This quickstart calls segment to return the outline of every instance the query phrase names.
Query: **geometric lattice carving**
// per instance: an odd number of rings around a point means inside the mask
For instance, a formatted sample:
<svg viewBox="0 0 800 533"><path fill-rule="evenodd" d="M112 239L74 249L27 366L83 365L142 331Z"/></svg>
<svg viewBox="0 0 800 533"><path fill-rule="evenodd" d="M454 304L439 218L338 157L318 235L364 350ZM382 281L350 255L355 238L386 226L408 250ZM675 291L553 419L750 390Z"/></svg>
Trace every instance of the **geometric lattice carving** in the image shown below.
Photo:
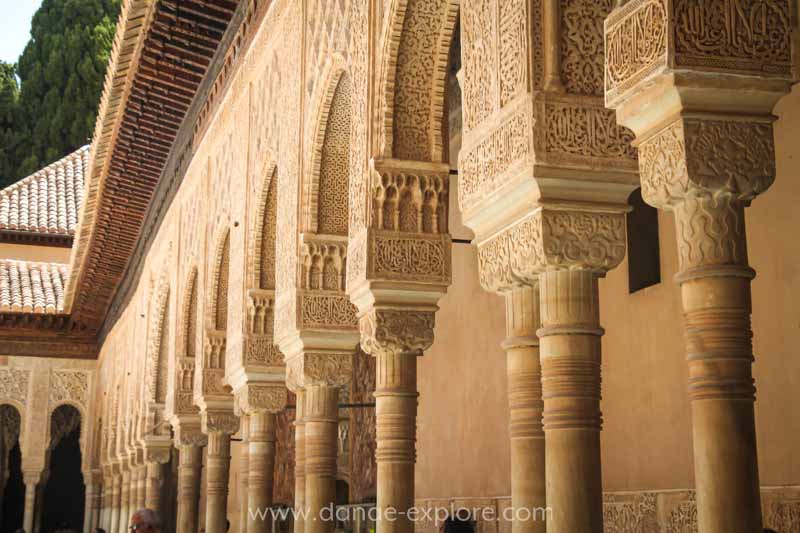
<svg viewBox="0 0 800 533"><path fill-rule="evenodd" d="M327 119L324 142L322 146L319 179L318 206L318 225L316 233L331 235L348 235L348 191L350 144L350 126L351 94L352 90L349 76L344 74L340 78L331 101Z"/></svg>

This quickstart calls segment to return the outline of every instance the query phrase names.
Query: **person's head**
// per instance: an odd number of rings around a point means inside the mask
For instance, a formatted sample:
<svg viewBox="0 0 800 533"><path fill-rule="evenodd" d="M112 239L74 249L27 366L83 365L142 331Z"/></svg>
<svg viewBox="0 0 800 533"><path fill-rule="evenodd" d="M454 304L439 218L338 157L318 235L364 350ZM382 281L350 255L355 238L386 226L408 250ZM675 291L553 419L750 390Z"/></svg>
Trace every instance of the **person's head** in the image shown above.
<svg viewBox="0 0 800 533"><path fill-rule="evenodd" d="M133 514L131 518L129 530L134 533L160 533L160 521L157 514L152 509L140 509Z"/></svg>

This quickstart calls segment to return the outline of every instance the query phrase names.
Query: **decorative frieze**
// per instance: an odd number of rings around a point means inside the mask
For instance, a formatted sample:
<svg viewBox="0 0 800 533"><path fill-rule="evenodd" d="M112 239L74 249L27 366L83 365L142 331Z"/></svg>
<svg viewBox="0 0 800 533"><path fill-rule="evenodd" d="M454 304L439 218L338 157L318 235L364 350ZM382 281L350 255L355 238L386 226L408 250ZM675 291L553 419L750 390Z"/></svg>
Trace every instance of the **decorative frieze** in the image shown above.
<svg viewBox="0 0 800 533"><path fill-rule="evenodd" d="M742 2L735 0L711 0L699 3L693 0L632 0L611 13L605 23L606 55L605 80L606 102L609 107L616 107L634 88L664 69L689 69L711 72L790 78L792 63L791 59L793 18L791 2L787 0L767 0L756 2Z"/></svg>
<svg viewBox="0 0 800 533"><path fill-rule="evenodd" d="M354 329L357 323L356 309L345 294L339 293L332 294L312 292L305 292L300 295L301 303L301 313L298 328L323 329Z"/></svg>

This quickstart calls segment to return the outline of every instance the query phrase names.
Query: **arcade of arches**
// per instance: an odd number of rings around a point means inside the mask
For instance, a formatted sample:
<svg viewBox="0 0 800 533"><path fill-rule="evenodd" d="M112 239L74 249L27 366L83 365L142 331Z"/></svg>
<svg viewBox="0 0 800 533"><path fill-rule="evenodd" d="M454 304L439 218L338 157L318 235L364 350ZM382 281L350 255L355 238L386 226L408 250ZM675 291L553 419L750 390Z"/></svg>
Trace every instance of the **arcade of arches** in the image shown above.
<svg viewBox="0 0 800 533"><path fill-rule="evenodd" d="M791 408L800 402L800 362L792 348L800 343L800 242L790 233L800 225L797 139L800 133L798 2L788 0L124 0L92 143L0 193L0 528L48 533L63 526L125 533L132 511L148 506L160 514L164 531L329 533L335 530L432 533L459 507L478 531L523 533L757 533L767 526L781 533L800 533L800 421ZM353 513L333 521L319 518L332 504ZM264 516L257 511L292 508L305 514Z"/></svg>

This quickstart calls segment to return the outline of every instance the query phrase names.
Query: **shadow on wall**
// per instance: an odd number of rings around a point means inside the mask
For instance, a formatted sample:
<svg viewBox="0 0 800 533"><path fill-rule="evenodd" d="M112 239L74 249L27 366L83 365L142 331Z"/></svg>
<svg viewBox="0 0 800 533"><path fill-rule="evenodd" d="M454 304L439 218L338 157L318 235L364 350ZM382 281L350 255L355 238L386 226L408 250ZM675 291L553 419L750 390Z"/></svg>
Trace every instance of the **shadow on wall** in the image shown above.
<svg viewBox="0 0 800 533"><path fill-rule="evenodd" d="M14 533L23 526L24 503L24 483L21 468L21 451L18 441L10 451L8 461L9 475L4 488L2 502L0 502L0 533Z"/></svg>
<svg viewBox="0 0 800 533"><path fill-rule="evenodd" d="M43 499L42 533L53 533L60 530L73 530L77 532L83 530L85 489L81 471L80 434L80 425L62 438L58 444L53 448L50 461L50 473L44 490Z"/></svg>

